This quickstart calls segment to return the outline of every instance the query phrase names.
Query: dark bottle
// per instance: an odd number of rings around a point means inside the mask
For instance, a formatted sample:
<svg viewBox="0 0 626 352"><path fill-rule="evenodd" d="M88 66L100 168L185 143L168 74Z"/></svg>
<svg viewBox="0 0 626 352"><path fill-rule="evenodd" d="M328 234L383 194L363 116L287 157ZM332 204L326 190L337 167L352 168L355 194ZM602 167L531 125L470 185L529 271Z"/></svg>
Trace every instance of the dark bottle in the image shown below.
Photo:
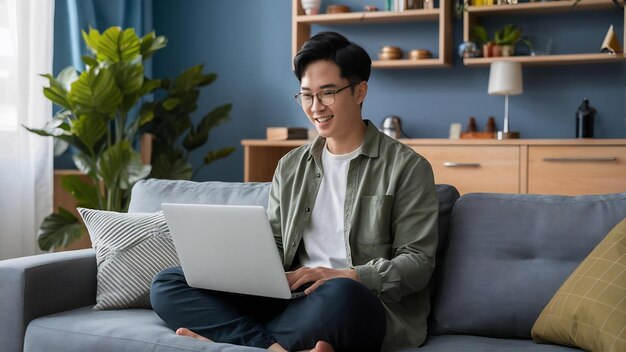
<svg viewBox="0 0 626 352"><path fill-rule="evenodd" d="M495 119L493 116L489 116L488 119L485 129L485 132L494 133L496 132L496 128Z"/></svg>
<svg viewBox="0 0 626 352"><path fill-rule="evenodd" d="M576 138L594 138L594 124L595 116L597 112L593 107L589 106L589 102L587 98L584 98L583 102L577 110L576 115Z"/></svg>
<svg viewBox="0 0 626 352"><path fill-rule="evenodd" d="M465 132L468 133L477 132L477 125L475 117L473 117L473 116L469 118L468 124Z"/></svg>

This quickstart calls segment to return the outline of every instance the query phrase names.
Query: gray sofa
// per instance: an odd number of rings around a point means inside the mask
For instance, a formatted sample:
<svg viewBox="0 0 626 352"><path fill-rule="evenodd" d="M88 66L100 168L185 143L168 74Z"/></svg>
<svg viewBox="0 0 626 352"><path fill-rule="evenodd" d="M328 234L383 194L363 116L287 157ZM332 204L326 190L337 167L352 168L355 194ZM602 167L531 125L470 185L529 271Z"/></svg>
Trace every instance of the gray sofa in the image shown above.
<svg viewBox="0 0 626 352"><path fill-rule="evenodd" d="M440 204L438 266L431 282L432 303L428 341L419 351L570 351L576 349L548 344L535 344L530 338L531 327L545 305L567 277L612 227L626 216L626 193L610 195L573 197L501 194L469 194L459 198L455 188L447 185L437 185ZM92 311L96 290L96 264L94 250L86 250L48 254L0 261L0 351L231 351L256 350L227 344L208 344L174 335L151 310L135 309L108 311ZM159 211L161 202L251 204L267 205L269 183L235 183L147 180L138 182L133 189L130 212L146 212Z"/></svg>

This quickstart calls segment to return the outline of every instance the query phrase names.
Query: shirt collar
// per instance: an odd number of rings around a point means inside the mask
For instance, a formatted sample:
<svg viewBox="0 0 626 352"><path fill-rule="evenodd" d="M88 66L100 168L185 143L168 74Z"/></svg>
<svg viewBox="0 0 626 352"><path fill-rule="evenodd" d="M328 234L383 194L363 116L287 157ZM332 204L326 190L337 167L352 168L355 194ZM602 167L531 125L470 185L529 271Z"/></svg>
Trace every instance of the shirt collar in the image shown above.
<svg viewBox="0 0 626 352"><path fill-rule="evenodd" d="M361 154L371 158L378 158L379 153L381 138L379 131L371 121L366 119L367 120L363 120L366 125L366 130L364 138L363 146L360 153ZM307 160L314 158L319 161L324 147L326 139L318 135L311 144L309 149L309 153Z"/></svg>

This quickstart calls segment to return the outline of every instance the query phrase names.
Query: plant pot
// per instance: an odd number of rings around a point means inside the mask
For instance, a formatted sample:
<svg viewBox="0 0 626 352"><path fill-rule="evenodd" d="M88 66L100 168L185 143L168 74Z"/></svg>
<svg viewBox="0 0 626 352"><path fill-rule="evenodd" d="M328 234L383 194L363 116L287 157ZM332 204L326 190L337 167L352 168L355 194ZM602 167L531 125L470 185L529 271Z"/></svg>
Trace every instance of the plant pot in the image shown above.
<svg viewBox="0 0 626 352"><path fill-rule="evenodd" d="M306 15L315 15L319 14L321 5L321 0L301 0L301 5Z"/></svg>
<svg viewBox="0 0 626 352"><path fill-rule="evenodd" d="M515 52L515 46L513 45L502 45L501 48L501 56L506 57L513 56Z"/></svg>
<svg viewBox="0 0 626 352"><path fill-rule="evenodd" d="M494 45L493 48L493 57L501 57L502 55L502 46L500 45Z"/></svg>
<svg viewBox="0 0 626 352"><path fill-rule="evenodd" d="M495 45L491 43L485 43L487 44L483 44L483 56L486 57L494 57L494 49Z"/></svg>

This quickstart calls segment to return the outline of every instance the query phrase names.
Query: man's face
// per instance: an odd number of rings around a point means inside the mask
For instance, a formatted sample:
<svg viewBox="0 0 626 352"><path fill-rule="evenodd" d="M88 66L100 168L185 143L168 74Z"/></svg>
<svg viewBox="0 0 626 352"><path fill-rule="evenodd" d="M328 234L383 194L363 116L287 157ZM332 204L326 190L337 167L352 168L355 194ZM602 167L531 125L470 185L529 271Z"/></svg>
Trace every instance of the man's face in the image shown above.
<svg viewBox="0 0 626 352"><path fill-rule="evenodd" d="M309 119L314 125L321 136L338 141L345 140L362 125L360 105L363 101L367 88L366 82L362 82L337 92L334 97L334 103L327 105L323 105L316 95L321 92L332 92L348 86L350 82L346 79L340 77L340 68L331 61L322 60L313 62L307 66L301 80L301 93L314 96L312 104L304 103L302 107Z"/></svg>

